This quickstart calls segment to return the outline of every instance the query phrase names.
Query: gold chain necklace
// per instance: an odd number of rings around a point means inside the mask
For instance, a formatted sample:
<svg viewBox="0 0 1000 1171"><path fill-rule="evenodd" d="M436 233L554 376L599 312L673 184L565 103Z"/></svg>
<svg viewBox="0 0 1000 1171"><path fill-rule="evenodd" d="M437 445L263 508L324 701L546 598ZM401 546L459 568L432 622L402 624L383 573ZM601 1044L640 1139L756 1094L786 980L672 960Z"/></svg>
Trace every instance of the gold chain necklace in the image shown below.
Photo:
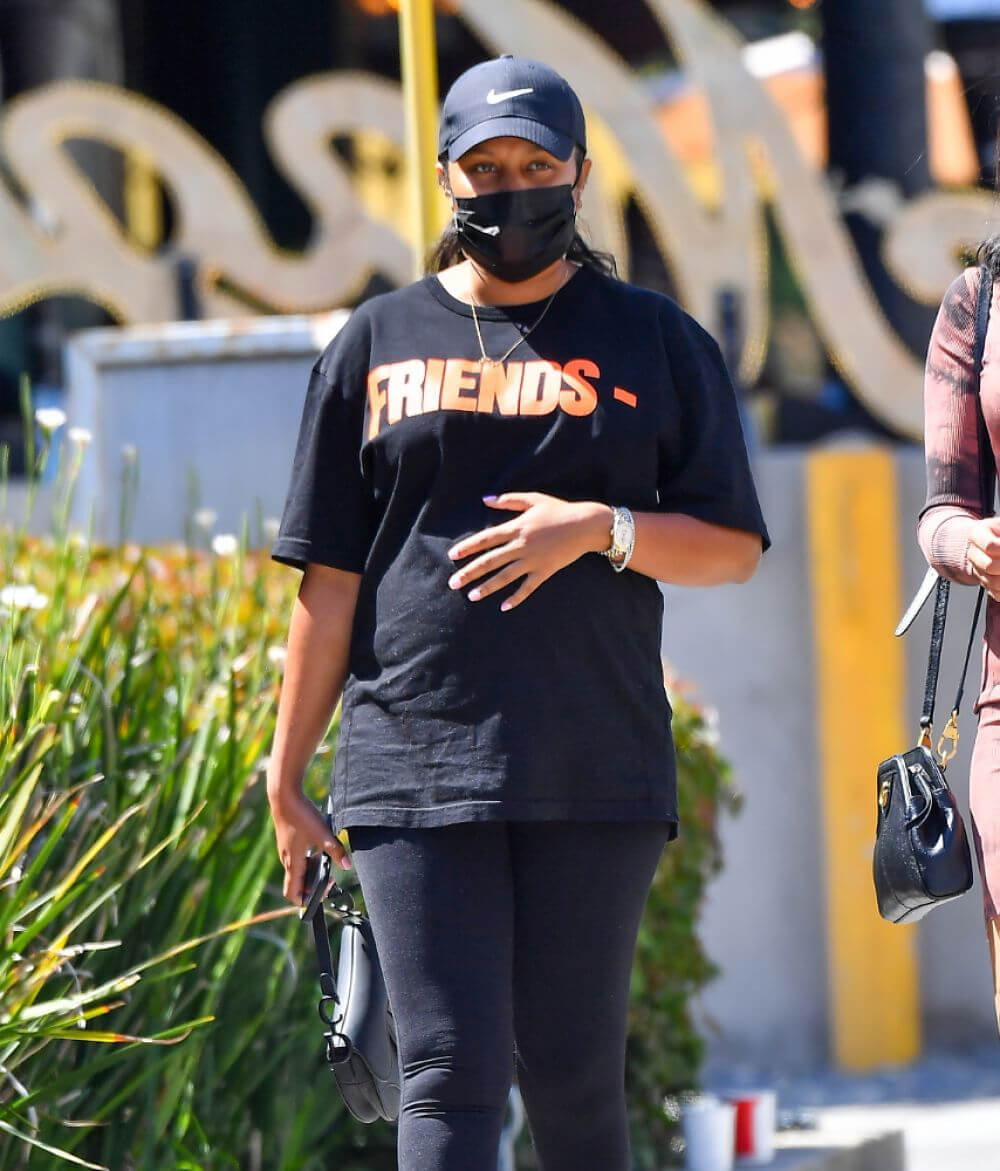
<svg viewBox="0 0 1000 1171"><path fill-rule="evenodd" d="M510 355L531 333L542 321L562 285L560 285L550 296L535 322L526 330L521 333L518 326L520 336L500 358L493 358L489 357L485 350L478 317L476 311L476 302L470 291L471 308L479 346L481 353L481 360L484 365L502 364Z"/></svg>

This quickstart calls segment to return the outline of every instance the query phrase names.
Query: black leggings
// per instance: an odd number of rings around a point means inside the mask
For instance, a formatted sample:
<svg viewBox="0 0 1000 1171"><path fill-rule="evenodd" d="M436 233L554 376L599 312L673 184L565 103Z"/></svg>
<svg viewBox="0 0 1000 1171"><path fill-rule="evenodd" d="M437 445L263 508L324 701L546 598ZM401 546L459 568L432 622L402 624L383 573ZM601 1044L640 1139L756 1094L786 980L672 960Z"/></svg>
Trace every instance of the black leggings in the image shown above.
<svg viewBox="0 0 1000 1171"><path fill-rule="evenodd" d="M630 1151L624 1096L624 1065L628 992L638 928L648 890L669 832L669 822L488 821L419 828L348 826L355 869L365 898L397 1025L403 1083L398 1130L398 1171L494 1171L509 1089L514 1071L542 1171L629 1171Z"/></svg>

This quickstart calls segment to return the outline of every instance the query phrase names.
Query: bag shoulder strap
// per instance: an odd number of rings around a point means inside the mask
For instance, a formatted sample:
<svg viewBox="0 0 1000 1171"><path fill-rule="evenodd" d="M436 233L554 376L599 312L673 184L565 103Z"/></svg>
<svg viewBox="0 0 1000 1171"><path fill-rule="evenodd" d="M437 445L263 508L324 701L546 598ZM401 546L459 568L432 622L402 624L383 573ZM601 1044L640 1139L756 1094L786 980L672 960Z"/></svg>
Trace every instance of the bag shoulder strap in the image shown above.
<svg viewBox="0 0 1000 1171"><path fill-rule="evenodd" d="M980 283L976 311L973 378L976 405L979 449L979 467L980 495L983 517L994 515L997 472L991 441L982 406L981 379L990 314L994 281L991 267L980 265Z"/></svg>
<svg viewBox="0 0 1000 1171"><path fill-rule="evenodd" d="M980 266L980 280L976 308L973 359L973 391L976 403L981 511L984 517L995 514L996 466L981 400L981 376L993 289L993 271L986 266ZM920 716L921 742L931 748L931 733L951 582L938 575L935 590L935 605L922 712ZM967 672L984 597L984 589L980 586L955 700L938 746L942 767L954 756L958 740L957 717L963 695ZM915 612L912 604L906 615L912 622ZM950 749L946 750L945 741L951 741Z"/></svg>

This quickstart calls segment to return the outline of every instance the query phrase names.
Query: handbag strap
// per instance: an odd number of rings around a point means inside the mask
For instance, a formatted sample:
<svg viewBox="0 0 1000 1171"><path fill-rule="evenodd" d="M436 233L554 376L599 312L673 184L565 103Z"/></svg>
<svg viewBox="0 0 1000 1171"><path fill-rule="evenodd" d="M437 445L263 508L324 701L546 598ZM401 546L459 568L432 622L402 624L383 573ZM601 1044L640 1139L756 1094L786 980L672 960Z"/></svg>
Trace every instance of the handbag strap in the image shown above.
<svg viewBox="0 0 1000 1171"><path fill-rule="evenodd" d="M984 517L995 514L996 466L981 400L981 373L992 298L993 282L992 270L984 265L979 268L980 278L976 309L973 360L973 386L977 415L977 438L981 510ZM921 733L920 742L930 748L939 671L950 592L950 581L939 575L936 586L934 613L922 712L920 720ZM942 768L956 754L958 737L957 718L963 694L967 672L984 597L984 588L980 585L955 700L947 725L942 731L938 746ZM945 740L952 741L950 750L946 750Z"/></svg>
<svg viewBox="0 0 1000 1171"><path fill-rule="evenodd" d="M321 995L318 1005L319 1016L327 1027L324 1033L325 1057L331 1070L351 1056L352 1048L350 1040L341 1030L343 1014L337 988L329 930L324 903L329 899L336 919L342 924L348 920L358 920L362 914L355 909L354 898L350 891L342 887L331 876L328 888L319 899L314 910L308 917L311 924L318 966ZM335 834L332 816L332 802L328 799L324 817L331 834Z"/></svg>
<svg viewBox="0 0 1000 1171"><path fill-rule="evenodd" d="M333 967L333 958L329 935L329 931L322 901L311 919L320 978L320 984L323 994L337 1000L337 995Z"/></svg>
<svg viewBox="0 0 1000 1171"><path fill-rule="evenodd" d="M326 1028L323 1034L324 1042L324 1056L331 1070L348 1059L353 1052L353 1045L349 1037L342 1030L344 1015L340 997L337 990L329 931L324 908L324 900L320 899L315 911L310 917L317 958L321 995L318 1005L319 1015ZM336 896L341 896L336 906L337 917L341 923L358 917L359 913L354 908L353 895L333 881L331 888L325 897L333 901Z"/></svg>
<svg viewBox="0 0 1000 1171"><path fill-rule="evenodd" d="M942 576L938 576L936 587L929 655L926 675L922 713L920 719L920 728L929 734L933 723L940 663L950 591L950 581Z"/></svg>

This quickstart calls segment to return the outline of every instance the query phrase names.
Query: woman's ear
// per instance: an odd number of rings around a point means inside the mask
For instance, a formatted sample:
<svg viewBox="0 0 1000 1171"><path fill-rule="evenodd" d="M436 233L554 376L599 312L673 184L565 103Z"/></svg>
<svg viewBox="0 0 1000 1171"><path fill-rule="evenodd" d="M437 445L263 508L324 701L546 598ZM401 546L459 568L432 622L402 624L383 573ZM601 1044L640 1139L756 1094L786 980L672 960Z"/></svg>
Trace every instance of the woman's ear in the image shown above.
<svg viewBox="0 0 1000 1171"><path fill-rule="evenodd" d="M584 159L580 167L580 172L578 180L574 185L574 194L577 210L580 208L582 194L587 182L592 166L592 162L589 157Z"/></svg>
<svg viewBox="0 0 1000 1171"><path fill-rule="evenodd" d="M455 206L446 168L439 160L436 165L436 171L438 183L446 197L448 198L453 208Z"/></svg>

